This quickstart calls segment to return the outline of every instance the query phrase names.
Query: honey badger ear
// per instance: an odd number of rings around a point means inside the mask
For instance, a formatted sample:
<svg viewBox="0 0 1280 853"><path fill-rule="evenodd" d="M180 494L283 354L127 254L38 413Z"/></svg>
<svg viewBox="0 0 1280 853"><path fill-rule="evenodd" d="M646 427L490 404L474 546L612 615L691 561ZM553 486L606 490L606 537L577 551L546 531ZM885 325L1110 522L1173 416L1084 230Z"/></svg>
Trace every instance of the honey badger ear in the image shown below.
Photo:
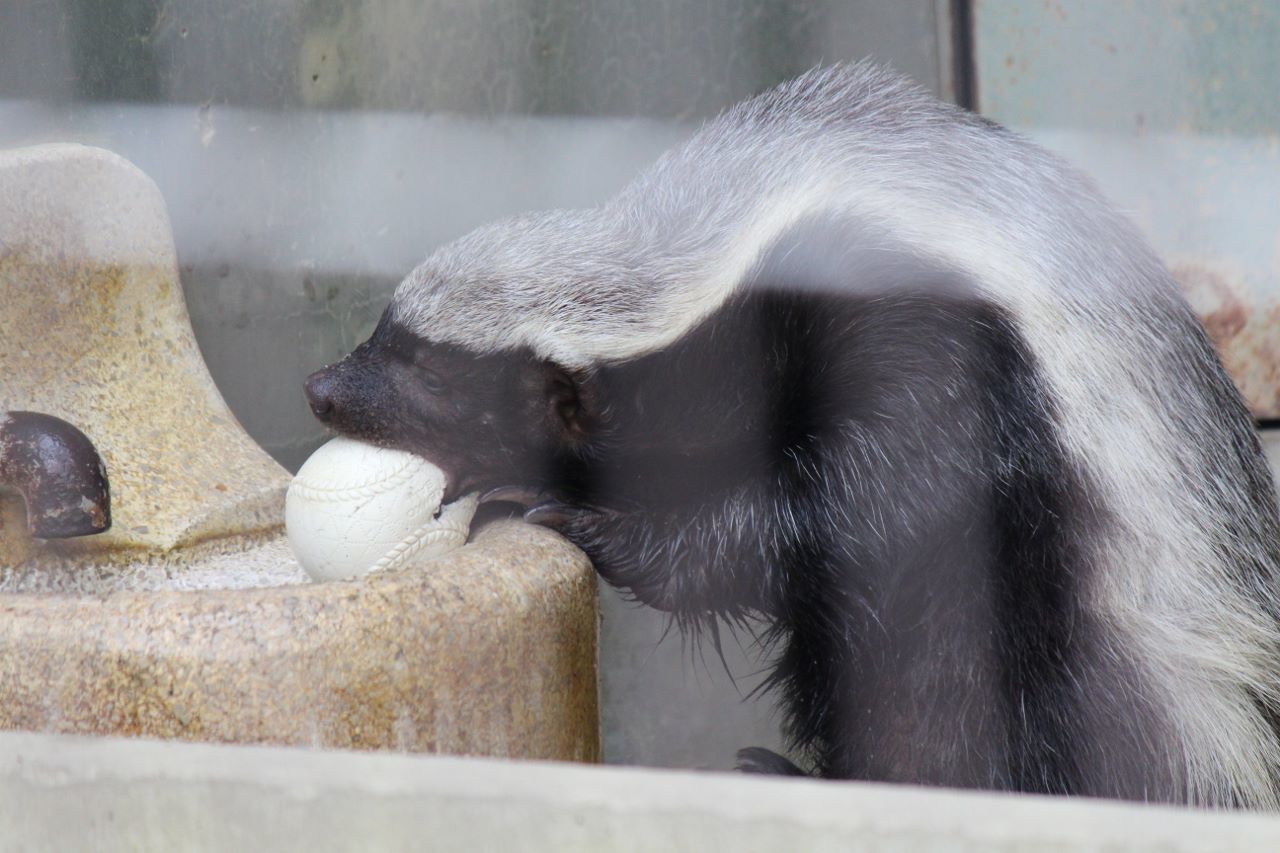
<svg viewBox="0 0 1280 853"><path fill-rule="evenodd" d="M573 371L548 362L544 370L544 394L550 417L569 440L580 440L586 437L594 423L590 376L586 371Z"/></svg>

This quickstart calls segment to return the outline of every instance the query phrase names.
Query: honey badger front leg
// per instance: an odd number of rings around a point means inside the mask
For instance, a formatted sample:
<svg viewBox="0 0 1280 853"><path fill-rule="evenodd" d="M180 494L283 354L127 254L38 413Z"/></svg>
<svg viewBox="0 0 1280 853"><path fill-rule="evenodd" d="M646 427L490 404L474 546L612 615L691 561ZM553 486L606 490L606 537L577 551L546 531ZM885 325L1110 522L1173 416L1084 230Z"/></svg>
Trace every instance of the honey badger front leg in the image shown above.
<svg viewBox="0 0 1280 853"><path fill-rule="evenodd" d="M745 484L690 508L614 510L544 498L525 511L525 520L560 532L588 555L601 577L646 605L672 614L681 626L705 626L719 649L715 618L737 619L751 612L776 620L780 616L783 572L790 563L809 557L795 543L805 537L794 528L795 514L766 512L774 504L759 483ZM785 757L762 747L749 747L738 751L736 768L743 773L795 776L810 775Z"/></svg>
<svg viewBox="0 0 1280 853"><path fill-rule="evenodd" d="M544 499L525 511L525 520L560 532L587 555L602 578L645 604L692 622L716 616L735 618L750 612L771 614L775 611L777 566L784 558L786 537L778 534L782 520L765 516L769 503L759 484L744 484L714 498L690 505L667 508L632 506L622 509Z"/></svg>

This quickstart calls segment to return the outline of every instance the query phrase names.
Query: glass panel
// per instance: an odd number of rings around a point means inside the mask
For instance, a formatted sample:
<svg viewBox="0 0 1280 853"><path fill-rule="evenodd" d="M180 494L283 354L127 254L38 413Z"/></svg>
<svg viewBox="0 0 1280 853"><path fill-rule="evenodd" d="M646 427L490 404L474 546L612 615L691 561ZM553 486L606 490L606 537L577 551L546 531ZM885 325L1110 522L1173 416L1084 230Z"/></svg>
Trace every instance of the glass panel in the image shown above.
<svg viewBox="0 0 1280 853"><path fill-rule="evenodd" d="M1265 2L1172 3L1160 0L1099 3L1082 0L1046 3L1035 0L976 0L974 13L978 103L983 113L1027 133L1081 166L1141 225L1184 286L1223 354L1224 360L1259 417L1280 418L1280 161L1280 101L1275 94L1280 72L1280 4Z"/></svg>
<svg viewBox="0 0 1280 853"><path fill-rule="evenodd" d="M158 183L169 207L190 314L206 360L226 399L250 433L287 466L296 467L323 438L301 395L302 378L367 337L397 281L435 247L491 219L520 210L596 204L702 120L733 102L818 64L875 55L946 95L950 75L936 36L949 28L937 0L512 0L220 0L46 0L0 4L0 147L73 140L109 148L131 160ZM767 701L741 701L754 680L731 686L713 659L689 673L690 654L675 637L654 648L665 627L660 613L632 609L606 590L602 638L604 746L608 760L727 768L739 746L779 744ZM759 669L726 641L729 664L739 674Z"/></svg>
<svg viewBox="0 0 1280 853"><path fill-rule="evenodd" d="M590 204L608 196L703 117L820 62L877 55L939 91L944 83L936 45L935 0L896 3L780 0L638 3L623 0L437 0L433 2L129 0L62 0L0 7L0 147L51 141L83 141L121 153L157 181L168 202L193 322L214 377L249 432L285 464L296 468L322 436L299 396L300 381L311 369L342 354L369 331L395 282L438 244L502 215L521 210Z"/></svg>

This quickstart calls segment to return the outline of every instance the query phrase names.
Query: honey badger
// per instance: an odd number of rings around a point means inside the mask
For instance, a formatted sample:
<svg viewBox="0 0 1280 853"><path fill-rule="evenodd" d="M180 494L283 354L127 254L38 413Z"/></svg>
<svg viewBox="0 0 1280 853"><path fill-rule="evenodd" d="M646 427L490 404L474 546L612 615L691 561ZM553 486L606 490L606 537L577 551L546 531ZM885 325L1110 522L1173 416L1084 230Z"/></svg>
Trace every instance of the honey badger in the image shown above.
<svg viewBox="0 0 1280 853"><path fill-rule="evenodd" d="M894 74L866 63L816 70L723 113L601 207L524 215L483 227L440 249L402 282L371 339L306 384L313 412L336 432L426 455L448 473L450 497L474 490L528 504L526 519L555 528L584 550L605 580L695 629L756 613L772 624L772 686L781 692L793 745L819 776L1247 807L1280 806L1279 522L1273 486L1247 412L1172 278L1139 234L1079 173L1015 133L935 99ZM758 748L739 754L746 771L800 773L788 760Z"/></svg>

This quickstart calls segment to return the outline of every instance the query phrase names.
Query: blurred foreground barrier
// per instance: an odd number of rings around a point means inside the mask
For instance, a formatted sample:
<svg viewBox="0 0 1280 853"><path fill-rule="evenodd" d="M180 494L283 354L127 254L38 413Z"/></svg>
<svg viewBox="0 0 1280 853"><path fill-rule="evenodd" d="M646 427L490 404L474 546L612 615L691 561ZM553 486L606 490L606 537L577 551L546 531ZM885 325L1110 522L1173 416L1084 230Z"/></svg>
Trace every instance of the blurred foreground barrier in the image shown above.
<svg viewBox="0 0 1280 853"><path fill-rule="evenodd" d="M42 849L76 849L93 839L96 849L165 850L234 849L300 850L375 849L570 851L853 851L1155 851L1280 851L1280 816L1210 812L1085 800L701 773L486 760L5 734L0 735L0 836L8 845Z"/></svg>

